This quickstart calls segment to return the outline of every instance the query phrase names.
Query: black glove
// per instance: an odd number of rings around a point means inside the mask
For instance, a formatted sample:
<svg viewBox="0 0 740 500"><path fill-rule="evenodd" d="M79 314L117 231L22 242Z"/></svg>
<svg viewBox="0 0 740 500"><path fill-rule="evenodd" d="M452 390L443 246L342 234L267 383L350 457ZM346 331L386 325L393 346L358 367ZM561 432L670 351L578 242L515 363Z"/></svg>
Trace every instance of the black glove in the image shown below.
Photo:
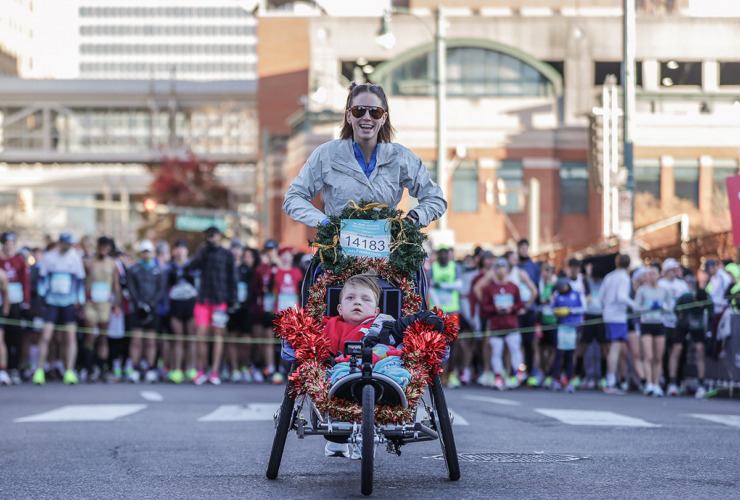
<svg viewBox="0 0 740 500"><path fill-rule="evenodd" d="M367 334L363 339L363 347L368 347L372 348L376 346L380 341L380 340L379 336L372 334Z"/></svg>
<svg viewBox="0 0 740 500"><path fill-rule="evenodd" d="M416 225L420 224L419 223L419 217L417 213L413 210L412 210L407 213L407 214L404 219L406 221L411 224Z"/></svg>
<svg viewBox="0 0 740 500"><path fill-rule="evenodd" d="M137 313L138 311L139 318L142 323L147 323L151 320L152 316L152 309L148 304L144 303L140 303L137 308Z"/></svg>
<svg viewBox="0 0 740 500"><path fill-rule="evenodd" d="M436 332L444 333L444 323L442 319L434 313L430 311L421 311L415 315L414 315L416 320L422 321L433 328Z"/></svg>

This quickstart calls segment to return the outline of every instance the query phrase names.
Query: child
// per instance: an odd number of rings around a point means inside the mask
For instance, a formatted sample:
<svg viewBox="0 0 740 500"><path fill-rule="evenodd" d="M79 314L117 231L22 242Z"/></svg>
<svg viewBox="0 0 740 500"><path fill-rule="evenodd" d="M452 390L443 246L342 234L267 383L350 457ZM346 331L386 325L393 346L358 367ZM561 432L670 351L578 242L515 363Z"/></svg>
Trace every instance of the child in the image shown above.
<svg viewBox="0 0 740 500"><path fill-rule="evenodd" d="M558 327L556 337L557 350L554 358L552 372L552 389L556 391L561 390L565 385L565 393L575 393L575 387L571 381L574 369L573 362L577 339L577 326L583 322L582 316L583 306L580 295L571 288L569 278L561 277L556 284L557 294L552 301L553 311L558 318ZM564 359L565 371L565 379L562 383L559 379L561 353Z"/></svg>
<svg viewBox="0 0 740 500"><path fill-rule="evenodd" d="M523 306L517 285L508 281L509 265L505 258L499 257L495 262L490 279L486 285L486 278L479 281L474 288L476 296L480 295L481 318L490 330L517 330L519 326L517 313ZM514 331L505 335L505 337L497 336L489 337L492 350L491 365L495 375L494 388L504 390L506 386L502 375L503 369L504 340L509 348L512 369L517 371L517 379L522 381L524 374L521 368L523 361L521 350L521 335L519 331Z"/></svg>

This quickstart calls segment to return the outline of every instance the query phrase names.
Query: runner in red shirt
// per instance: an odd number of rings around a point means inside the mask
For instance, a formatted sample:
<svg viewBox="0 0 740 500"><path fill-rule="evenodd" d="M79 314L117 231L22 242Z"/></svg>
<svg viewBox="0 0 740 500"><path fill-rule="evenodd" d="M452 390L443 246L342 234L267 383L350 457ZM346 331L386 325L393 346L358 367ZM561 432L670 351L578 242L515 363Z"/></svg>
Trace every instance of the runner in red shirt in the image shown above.
<svg viewBox="0 0 740 500"><path fill-rule="evenodd" d="M17 252L15 233L7 232L0 236L2 247L0 251L0 267L5 273L8 284L8 299L10 303L10 309L7 317L9 321L5 326L5 333L8 350L8 365L10 378L14 384L21 384L22 349L23 337L20 322L24 311L28 309L31 301L30 286L30 274L25 257Z"/></svg>
<svg viewBox="0 0 740 500"><path fill-rule="evenodd" d="M255 338L269 340L263 344L258 344L254 351L256 366L252 367L252 377L255 382L264 382L264 373L270 374L274 373L275 359L274 344L270 343L273 337L272 327L274 318L274 295L271 288L273 269L277 270L278 252L278 241L271 239L266 242L260 257L261 261L255 269L253 288L256 300L253 311L254 317L258 319L253 326Z"/></svg>

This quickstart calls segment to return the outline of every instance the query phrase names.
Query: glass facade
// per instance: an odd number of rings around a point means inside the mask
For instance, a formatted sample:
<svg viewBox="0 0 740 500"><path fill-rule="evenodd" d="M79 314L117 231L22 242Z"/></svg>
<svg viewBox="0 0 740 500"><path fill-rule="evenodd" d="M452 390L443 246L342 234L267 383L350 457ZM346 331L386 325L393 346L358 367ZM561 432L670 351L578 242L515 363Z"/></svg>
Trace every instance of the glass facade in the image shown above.
<svg viewBox="0 0 740 500"><path fill-rule="evenodd" d="M476 162L463 160L459 163L452 176L452 200L451 207L453 211L460 212L477 212L479 205L479 193L478 172Z"/></svg>
<svg viewBox="0 0 740 500"><path fill-rule="evenodd" d="M674 193L675 197L693 202L695 206L699 206L699 159L676 159L674 166Z"/></svg>
<svg viewBox="0 0 740 500"><path fill-rule="evenodd" d="M488 49L476 47L454 47L447 50L447 87L448 96L463 96L467 97L486 96L548 96L552 94L552 84L545 76L532 66L510 55ZM395 69L380 83L394 95L419 96L433 96L435 91L436 65L436 54L432 51L418 57Z"/></svg>
<svg viewBox="0 0 740 500"><path fill-rule="evenodd" d="M641 193L646 192L651 194L658 201L661 197L661 167L659 158L649 159L640 158L634 160L634 171L635 193Z"/></svg>
<svg viewBox="0 0 740 500"><path fill-rule="evenodd" d="M521 191L524 185L524 181L523 168L521 160L505 160L501 162L497 171L497 178L504 181L506 192L506 204L499 208L503 213L516 214L523 212L523 198Z"/></svg>

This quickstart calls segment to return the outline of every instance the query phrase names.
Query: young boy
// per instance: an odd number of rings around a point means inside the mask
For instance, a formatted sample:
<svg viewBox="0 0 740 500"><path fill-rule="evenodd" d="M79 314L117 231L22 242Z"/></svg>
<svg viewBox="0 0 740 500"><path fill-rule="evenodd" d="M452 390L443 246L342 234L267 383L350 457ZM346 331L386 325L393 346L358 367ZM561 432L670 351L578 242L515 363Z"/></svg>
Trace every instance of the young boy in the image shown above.
<svg viewBox="0 0 740 500"><path fill-rule="evenodd" d="M561 390L565 385L565 393L575 393L575 387L572 383L574 369L573 360L576 347L578 325L583 322L583 306L580 294L572 289L568 278L562 277L556 282L557 294L552 301L553 311L558 318L558 325L556 337L556 344L557 350L554 358L552 370L552 389L556 391ZM564 358L565 372L565 378L560 382L560 358L561 354Z"/></svg>

